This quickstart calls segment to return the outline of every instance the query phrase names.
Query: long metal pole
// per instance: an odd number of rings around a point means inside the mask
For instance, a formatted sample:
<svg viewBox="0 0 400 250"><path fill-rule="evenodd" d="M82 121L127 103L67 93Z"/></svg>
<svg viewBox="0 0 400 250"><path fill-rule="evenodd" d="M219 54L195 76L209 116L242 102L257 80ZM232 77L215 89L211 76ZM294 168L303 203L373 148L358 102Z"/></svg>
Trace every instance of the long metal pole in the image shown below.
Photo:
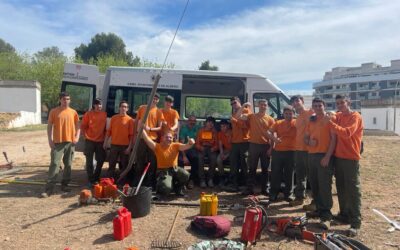
<svg viewBox="0 0 400 250"><path fill-rule="evenodd" d="M397 90L399 82L398 80L396 83L394 95L394 100L393 104L394 108L394 116L393 127L393 131L396 132L396 117L397 109L396 111L397 104L396 99L397 95L395 94L397 94Z"/></svg>
<svg viewBox="0 0 400 250"><path fill-rule="evenodd" d="M125 170L121 173L119 178L117 182L120 182L128 173L132 168L133 165L136 161L137 156L137 152L143 131L145 123L147 120L150 109L157 89L160 78L161 80L161 75L157 74L155 78L151 93L149 97L145 113L143 117L138 124L139 127L135 142L131 153L130 156L128 165Z"/></svg>

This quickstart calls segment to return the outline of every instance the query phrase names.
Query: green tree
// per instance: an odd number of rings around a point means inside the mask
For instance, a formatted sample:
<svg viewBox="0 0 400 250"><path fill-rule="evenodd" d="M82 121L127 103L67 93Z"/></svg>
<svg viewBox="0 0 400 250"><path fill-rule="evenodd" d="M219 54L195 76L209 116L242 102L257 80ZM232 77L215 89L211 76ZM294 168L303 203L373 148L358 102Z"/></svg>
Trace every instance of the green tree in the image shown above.
<svg viewBox="0 0 400 250"><path fill-rule="evenodd" d="M200 70L204 70L217 71L219 70L218 66L214 65L212 66L211 67L210 62L209 60L205 60L207 61L202 62L198 69Z"/></svg>
<svg viewBox="0 0 400 250"><path fill-rule="evenodd" d="M53 58L60 58L65 60L67 59L63 52L59 50L60 49L56 46L51 46L53 47L47 47L35 53L33 57L34 62L38 62L39 61L48 59Z"/></svg>
<svg viewBox="0 0 400 250"><path fill-rule="evenodd" d="M75 56L82 59L85 63L89 63L89 59L90 61L92 57L96 62L99 56L105 56L110 55L117 59L127 60L130 59L133 61L133 57L132 53L127 54L126 49L126 45L120 37L113 33L100 33L91 38L91 42L86 45L82 43L80 46L75 48Z"/></svg>
<svg viewBox="0 0 400 250"><path fill-rule="evenodd" d="M14 53L15 52L15 48L13 46L2 39L0 37L0 53L6 52L10 52Z"/></svg>

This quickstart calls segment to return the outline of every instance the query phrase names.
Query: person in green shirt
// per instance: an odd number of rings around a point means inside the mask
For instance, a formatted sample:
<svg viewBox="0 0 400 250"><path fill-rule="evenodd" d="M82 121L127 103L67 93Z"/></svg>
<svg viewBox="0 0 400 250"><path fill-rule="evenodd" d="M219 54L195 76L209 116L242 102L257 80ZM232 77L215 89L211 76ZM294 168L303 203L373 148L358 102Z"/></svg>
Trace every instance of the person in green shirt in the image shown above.
<svg viewBox="0 0 400 250"><path fill-rule="evenodd" d="M179 161L178 163L180 167L183 167L189 165L191 166L189 181L187 185L187 189L193 189L195 180L197 182L198 174L197 176L198 164L198 156L195 148L194 147L185 151L181 151L179 157ZM198 130L199 130L200 126L196 124L196 118L194 115L190 115L186 123L180 128L179 135L179 141L182 143L187 143L187 138L196 138Z"/></svg>

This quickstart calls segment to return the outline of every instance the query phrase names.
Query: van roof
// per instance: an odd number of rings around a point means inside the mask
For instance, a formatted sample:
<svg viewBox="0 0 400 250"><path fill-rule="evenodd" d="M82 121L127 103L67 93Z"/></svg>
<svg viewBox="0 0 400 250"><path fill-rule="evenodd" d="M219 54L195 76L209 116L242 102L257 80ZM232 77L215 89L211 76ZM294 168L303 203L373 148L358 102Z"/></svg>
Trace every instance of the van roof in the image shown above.
<svg viewBox="0 0 400 250"><path fill-rule="evenodd" d="M260 78L267 79L265 76L257 74L239 73L222 72L218 71L200 70L191 70L169 69L165 69L164 68L163 73L170 73L181 74L194 75L215 76L237 77L248 78ZM160 71L160 68L138 67L125 67L111 66L107 69L109 70L116 71L128 71L145 72L149 72L156 73Z"/></svg>

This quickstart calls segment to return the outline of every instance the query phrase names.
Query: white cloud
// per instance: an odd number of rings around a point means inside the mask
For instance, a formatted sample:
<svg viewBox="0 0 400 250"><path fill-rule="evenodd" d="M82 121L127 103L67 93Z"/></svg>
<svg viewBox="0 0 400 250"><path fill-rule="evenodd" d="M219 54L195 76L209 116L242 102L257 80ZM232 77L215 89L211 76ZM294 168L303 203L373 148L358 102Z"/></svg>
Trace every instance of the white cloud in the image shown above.
<svg viewBox="0 0 400 250"><path fill-rule="evenodd" d="M387 65L391 59L398 59L400 54L400 34L398 30L400 23L400 1L355 0L357 1L297 1L276 6L270 6L225 17L205 23L189 30L180 30L170 55L169 62L175 63L177 67L184 69L196 69L202 61L208 59L223 71L254 73L263 74L276 83L296 82L305 80L322 78L324 72L336 66L357 66L364 62L374 61ZM155 14L148 12L152 5L160 3L141 0L129 2L118 0L112 3L107 1L72 1L51 11L38 4L25 7L0 2L0 37L11 43L20 51L34 52L47 46L58 46L69 55L73 55L73 49L81 43L87 43L92 36L99 32L113 32L120 35L133 53L150 60L163 61L175 30L155 21ZM189 11L183 21L191 18Z"/></svg>

